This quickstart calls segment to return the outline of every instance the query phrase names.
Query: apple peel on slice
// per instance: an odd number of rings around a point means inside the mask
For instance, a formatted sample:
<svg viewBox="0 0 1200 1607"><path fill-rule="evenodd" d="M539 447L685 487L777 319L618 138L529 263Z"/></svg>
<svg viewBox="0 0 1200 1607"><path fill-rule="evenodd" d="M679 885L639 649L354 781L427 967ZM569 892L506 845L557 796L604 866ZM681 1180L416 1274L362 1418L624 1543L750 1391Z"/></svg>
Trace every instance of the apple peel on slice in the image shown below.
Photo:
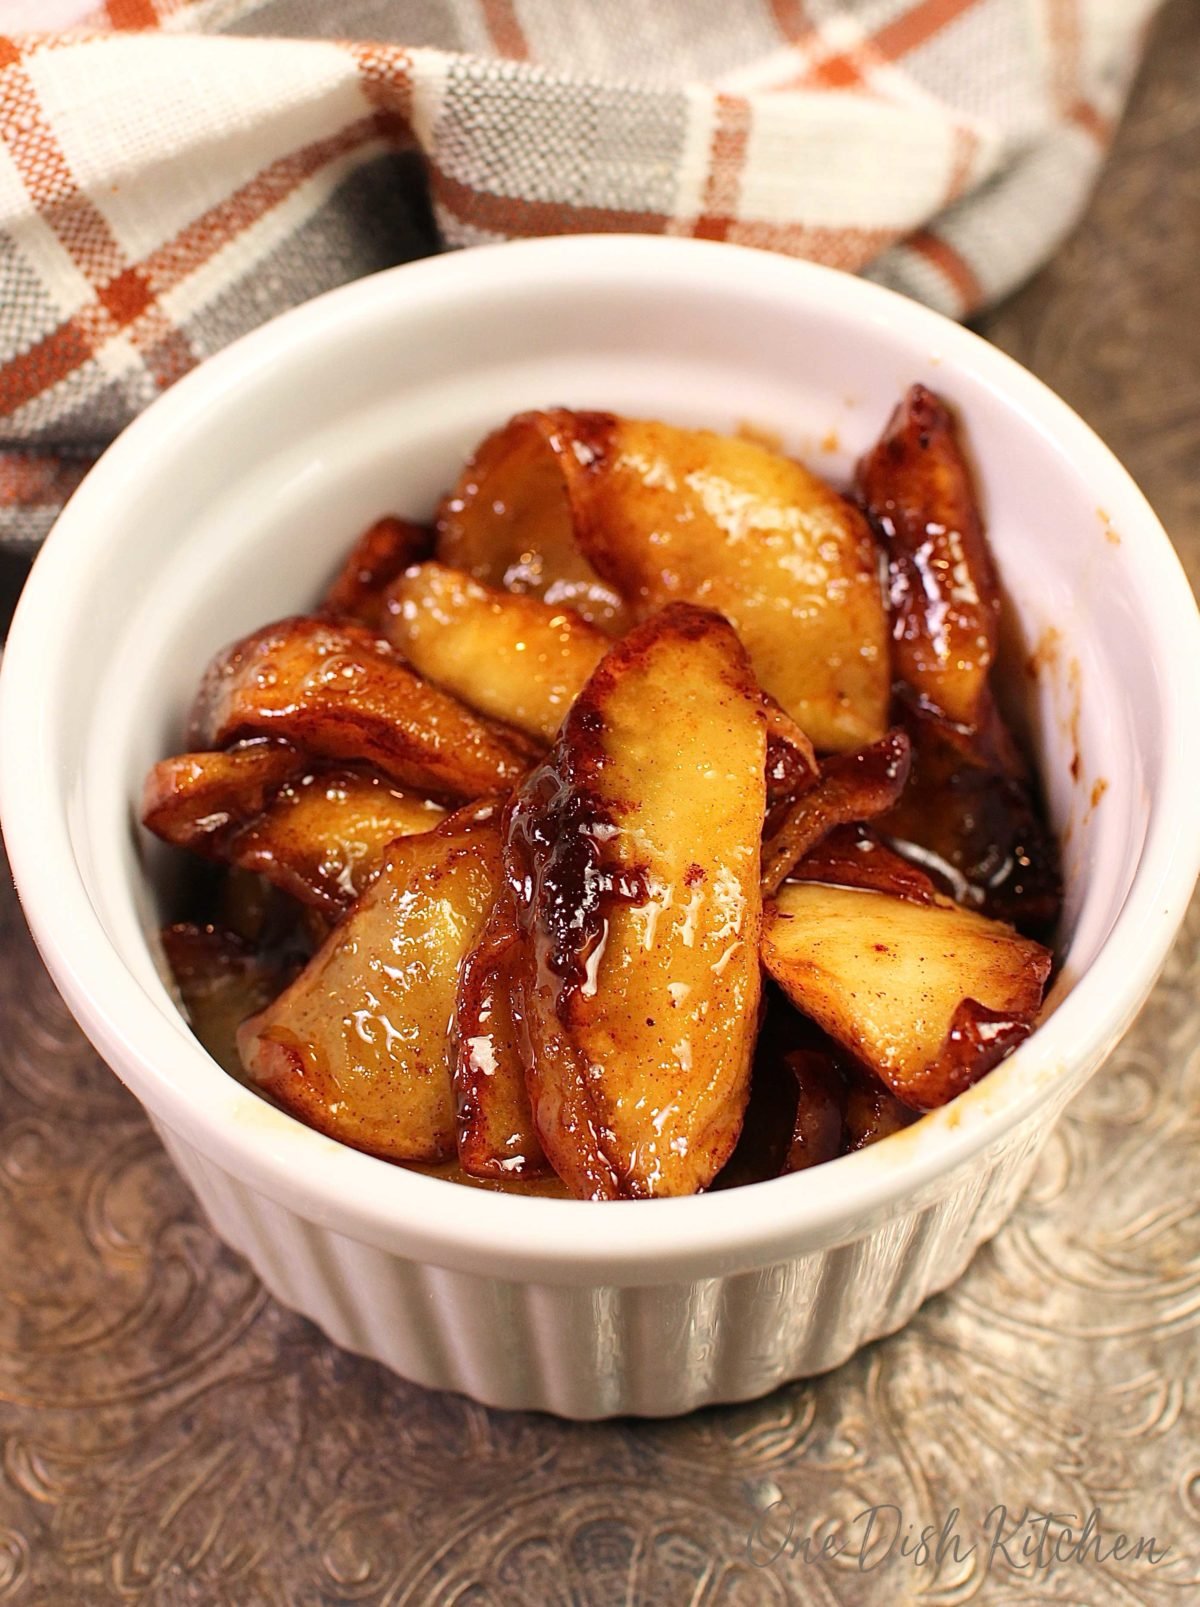
<svg viewBox="0 0 1200 1607"><path fill-rule="evenodd" d="M277 996L295 973L296 965L283 955L264 955L229 931L216 926L178 923L164 927L159 938L184 1010L195 1035L215 1060L227 1071L239 1077L242 1069L233 1048L236 1031L242 1022Z"/></svg>
<svg viewBox="0 0 1200 1607"><path fill-rule="evenodd" d="M961 726L972 727L980 716L997 650L1000 607L998 579L986 539L972 479L951 414L940 398L923 386L915 384L895 410L878 444L861 460L857 481L860 498L883 542L889 566L893 661L896 677L916 693L922 706Z"/></svg>
<svg viewBox="0 0 1200 1607"><path fill-rule="evenodd" d="M183 753L158 761L148 773L142 789L141 816L143 824L166 842L210 858L222 858L229 833L261 814L281 785L305 768L305 756L292 745L260 739L239 743L226 750Z"/></svg>
<svg viewBox="0 0 1200 1607"><path fill-rule="evenodd" d="M496 587L539 598L552 607L568 606L608 635L619 636L635 621L617 589L596 572L577 538L576 525L586 479L600 463L616 420L610 414L556 410L519 414L483 440L438 511L436 558Z"/></svg>
<svg viewBox="0 0 1200 1607"><path fill-rule="evenodd" d="M545 1174L548 1165L536 1130L526 1084L520 1038L521 1023L514 1010L513 971L519 940L511 897L506 890L498 897L477 945L466 958L461 969L456 1015L457 1052L454 1079L457 1108L457 1141L459 1164L468 1175L484 1178L528 1178Z"/></svg>
<svg viewBox="0 0 1200 1607"><path fill-rule="evenodd" d="M878 742L851 753L831 756L821 763L815 782L802 790L774 825L763 846L762 886L765 896L774 893L802 858L836 827L869 820L894 806L903 792L910 766L910 739L901 730L893 730Z"/></svg>
<svg viewBox="0 0 1200 1607"><path fill-rule="evenodd" d="M354 545L322 599L319 611L333 618L357 621L375 632L381 628L384 616L386 590L390 583L407 568L427 557L432 549L433 531L411 521L388 515L378 520L368 528Z"/></svg>
<svg viewBox="0 0 1200 1607"><path fill-rule="evenodd" d="M307 757L291 746L258 741L221 751L189 753L158 762L148 775L143 797L143 823L167 842L258 875L295 898L336 918L363 890L379 866L386 846L398 837L432 830L445 813L441 806L402 790L377 775L358 770L313 770Z"/></svg>
<svg viewBox="0 0 1200 1607"><path fill-rule="evenodd" d="M440 806L395 787L377 775L348 770L310 771L283 784L261 814L233 834L223 856L233 865L258 874L293 897L335 918L344 913L375 877L389 845L397 839L433 830L446 813Z"/></svg>

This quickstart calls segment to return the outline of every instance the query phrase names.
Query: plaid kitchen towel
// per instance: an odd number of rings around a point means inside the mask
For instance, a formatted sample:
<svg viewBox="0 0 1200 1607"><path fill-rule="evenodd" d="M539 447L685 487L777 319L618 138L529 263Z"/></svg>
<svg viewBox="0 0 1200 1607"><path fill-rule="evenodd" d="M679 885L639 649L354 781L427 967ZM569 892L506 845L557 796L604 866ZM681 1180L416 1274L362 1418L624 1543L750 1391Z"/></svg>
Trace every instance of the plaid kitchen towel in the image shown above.
<svg viewBox="0 0 1200 1607"><path fill-rule="evenodd" d="M1079 214L1121 109L1156 0L180 0L114 0L65 31L72 0L0 2L0 221L0 545L33 546L102 447L139 409L208 354L278 311L358 275L446 246L574 231L662 232L737 241L859 271L960 317L1011 287L1051 251ZM58 31L14 32L42 19Z"/></svg>

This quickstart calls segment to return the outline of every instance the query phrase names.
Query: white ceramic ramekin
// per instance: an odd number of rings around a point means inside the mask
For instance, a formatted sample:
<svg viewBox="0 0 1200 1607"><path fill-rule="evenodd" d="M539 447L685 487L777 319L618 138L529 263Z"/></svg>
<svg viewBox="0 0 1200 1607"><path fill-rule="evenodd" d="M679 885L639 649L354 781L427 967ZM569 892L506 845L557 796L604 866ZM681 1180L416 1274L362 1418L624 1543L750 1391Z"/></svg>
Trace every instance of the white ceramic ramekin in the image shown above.
<svg viewBox="0 0 1200 1607"><path fill-rule="evenodd" d="M862 281L748 250L680 240L603 236L479 249L402 268L330 294L264 327L184 380L120 438L76 493L35 566L10 636L0 688L0 809L15 878L41 952L86 1033L140 1100L223 1238L248 1257L271 1290L342 1342L425 1384L464 1391L488 1403L578 1416L671 1413L748 1396L839 1363L865 1342L901 1326L928 1295L949 1285L1011 1209L1056 1115L1108 1054L1149 991L1182 915L1200 862L1200 623L1166 535L1124 470L1063 403L996 350L932 313ZM381 510L426 515L476 439L515 410L558 402L721 427L764 427L821 470L842 476L914 379L944 392L964 415L1019 641L1040 667L1029 696L1054 819L1066 838L1068 954L1051 1016L1013 1057L958 1102L872 1149L781 1181L695 1199L599 1204L495 1196L412 1174L334 1144L276 1110L220 1071L190 1035L163 980L152 936L169 895L170 867L135 828L135 803L145 767L181 744L183 715L202 665L216 647L265 620L309 605L349 539Z"/></svg>

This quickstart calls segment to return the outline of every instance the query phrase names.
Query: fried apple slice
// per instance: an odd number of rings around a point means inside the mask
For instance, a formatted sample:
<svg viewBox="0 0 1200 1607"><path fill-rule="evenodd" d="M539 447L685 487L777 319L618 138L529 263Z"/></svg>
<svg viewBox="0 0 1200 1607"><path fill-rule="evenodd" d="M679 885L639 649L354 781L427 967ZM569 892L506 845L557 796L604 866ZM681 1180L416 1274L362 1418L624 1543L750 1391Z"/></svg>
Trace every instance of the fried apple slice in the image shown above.
<svg viewBox="0 0 1200 1607"><path fill-rule="evenodd" d="M360 625L299 616L263 628L220 652L207 669L192 715L191 741L198 748L223 747L242 738L268 736L285 740L318 758L367 763L395 782L436 798L475 798L508 791L534 754L524 739L477 716L444 691L428 684L386 643Z"/></svg>
<svg viewBox="0 0 1200 1607"><path fill-rule="evenodd" d="M354 545L322 600L319 611L332 617L357 621L374 631L381 629L384 613L384 595L389 584L408 567L428 557L433 547L433 532L424 526L393 516L385 516L369 527Z"/></svg>
<svg viewBox="0 0 1200 1607"><path fill-rule="evenodd" d="M767 723L767 748L766 769L767 811L764 823L764 840L773 835L796 799L814 785L820 773L813 747L806 734L772 697L763 692L762 697Z"/></svg>
<svg viewBox="0 0 1200 1607"><path fill-rule="evenodd" d="M1000 603L997 578L984 533L969 470L952 419L944 404L924 387L914 386L893 416L881 441L859 466L858 491L886 549L889 563L894 663L901 709L913 742L914 760L909 785L879 828L948 883L958 900L1017 926L1024 934L1047 939L1057 922L1062 898L1058 847L1044 823L1026 765L997 708L990 679L996 663Z"/></svg>
<svg viewBox="0 0 1200 1607"><path fill-rule="evenodd" d="M478 937L501 883L501 836L495 805L463 809L430 832L394 842L376 878L288 990L238 1031L238 1047L244 1069L252 1081L300 1120L354 1147L391 1160L435 1161L450 1158L455 1148L452 1021L461 962Z"/></svg>
<svg viewBox="0 0 1200 1607"><path fill-rule="evenodd" d="M438 805L397 788L376 774L349 770L315 770L295 747L259 741L224 751L188 753L159 763L149 774L144 792L144 823L159 836L176 845L254 873L303 902L336 917L359 895L378 867L386 846L397 837L432 830L445 811Z"/></svg>
<svg viewBox="0 0 1200 1607"><path fill-rule="evenodd" d="M445 812L439 805L394 787L379 776L354 770L308 771L284 783L261 813L230 836L223 855L231 864L256 873L294 897L336 918L363 892L381 864L388 845L396 839L433 830Z"/></svg>
<svg viewBox="0 0 1200 1607"><path fill-rule="evenodd" d="M641 615L677 597L721 611L738 630L762 686L792 715L819 749L845 751L883 735L889 691L885 617L871 532L855 508L800 464L744 439L621 419L599 467L584 481L578 535L585 555Z"/></svg>
<svg viewBox="0 0 1200 1607"><path fill-rule="evenodd" d="M892 807L900 797L909 773L910 743L905 733L897 729L888 733L881 741L851 753L827 758L820 766L817 782L799 794L763 844L762 888L765 896L774 893L805 854L837 826L868 820Z"/></svg>
<svg viewBox="0 0 1200 1607"><path fill-rule="evenodd" d="M205 1049L225 1070L238 1077L242 1070L235 1050L236 1030L246 1018L263 1008L282 991L298 968L283 957L268 957L250 947L232 933L214 926L180 923L163 928L161 942L189 1024Z"/></svg>
<svg viewBox="0 0 1200 1607"><path fill-rule="evenodd" d="M776 1009L768 1003L754 1058L750 1092L740 1133L734 1150L711 1187L721 1190L774 1179L782 1175L795 1124L798 1101L798 1090L795 1079L774 1044L773 1021ZM798 1019L790 1005L785 1000L777 1008L793 1021Z"/></svg>
<svg viewBox="0 0 1200 1607"><path fill-rule="evenodd" d="M940 898L926 905L876 892L812 883L784 885L764 914L763 964L798 1008L866 1064L903 1103L916 1110L929 1110L950 1100L983 1075L1031 1032L1051 963L1049 952L1006 927Z"/></svg>
<svg viewBox="0 0 1200 1607"><path fill-rule="evenodd" d="M887 627L871 532L858 510L803 467L750 441L651 422L563 410L521 415L488 440L439 517L439 557L491 582L570 604L613 633L675 599L718 609L737 628L764 689L794 717L819 749L847 750L880 737L885 729L889 690Z"/></svg>
<svg viewBox="0 0 1200 1607"><path fill-rule="evenodd" d="M547 744L552 741L566 712L609 645L606 635L569 608L547 604L535 597L515 595L486 586L462 572L431 561L412 567L389 588L383 633L421 673L484 714L505 721Z"/></svg>
<svg viewBox="0 0 1200 1607"><path fill-rule="evenodd" d="M922 706L964 727L975 726L997 649L1000 603L997 577L985 536L971 475L946 404L922 385L913 385L893 414L880 441L858 466L858 493L883 543L889 566L893 659L896 676L916 693Z"/></svg>
<svg viewBox="0 0 1200 1607"><path fill-rule="evenodd" d="M789 1170L789 1159L797 1134L812 1130L808 1112L801 1114L801 1086L792 1063L794 1057L819 1049L829 1058L835 1050L826 1036L798 1013L779 990L769 983L764 990L762 1019L754 1054L750 1093L742 1128L735 1150L713 1187L722 1189L779 1178Z"/></svg>
<svg viewBox="0 0 1200 1607"><path fill-rule="evenodd" d="M473 1177L525 1178L543 1175L549 1169L535 1128L527 1089L512 995L513 968L519 939L512 902L506 891L498 898L479 941L462 965L456 1011L457 1054L454 1076L457 1111L458 1159L463 1170Z"/></svg>
<svg viewBox="0 0 1200 1607"><path fill-rule="evenodd" d="M644 623L609 651L568 714L554 748L511 803L507 827L506 866L523 940L515 975L528 1085L541 1142L554 1168L577 1196L602 1198L692 1193L708 1185L734 1149L747 1098L760 992L754 945L760 919L758 860L765 801L766 716L745 652L728 622L708 611L677 604Z"/></svg>
<svg viewBox="0 0 1200 1607"><path fill-rule="evenodd" d="M556 411L523 413L485 439L467 464L454 490L445 498L438 512L436 555L442 561L496 587L539 598L552 607L569 607L606 633L620 636L634 621L619 592L595 571L576 538L578 507L585 479L603 459L616 420L610 414Z"/></svg>
<svg viewBox="0 0 1200 1607"><path fill-rule="evenodd" d="M260 739L239 743L226 751L185 753L157 762L148 773L143 788L141 816L144 825L165 841L208 857L222 858L222 847L231 830L259 814L282 784L305 767L305 757L292 745Z"/></svg>
<svg viewBox="0 0 1200 1607"><path fill-rule="evenodd" d="M875 1142L912 1123L917 1118L860 1063L811 1022L800 1015L772 987L755 1057L751 1095L737 1149L716 1184L724 1188L765 1181L818 1165Z"/></svg>

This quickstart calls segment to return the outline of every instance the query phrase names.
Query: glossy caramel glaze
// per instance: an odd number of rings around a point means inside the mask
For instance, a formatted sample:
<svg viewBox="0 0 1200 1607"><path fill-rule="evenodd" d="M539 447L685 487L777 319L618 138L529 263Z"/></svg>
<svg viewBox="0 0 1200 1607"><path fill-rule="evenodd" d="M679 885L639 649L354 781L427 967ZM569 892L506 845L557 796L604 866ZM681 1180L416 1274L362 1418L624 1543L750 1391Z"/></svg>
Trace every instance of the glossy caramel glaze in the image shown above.
<svg viewBox="0 0 1200 1607"><path fill-rule="evenodd" d="M579 486L578 540L595 569L613 583L639 618L678 598L715 609L728 618L740 635L761 684L802 727L818 749L845 751L883 735L888 697L887 627L872 535L858 510L797 462L745 440L625 418L618 419L603 466Z"/></svg>
<svg viewBox="0 0 1200 1607"><path fill-rule="evenodd" d="M207 669L192 714L191 739L196 747L217 748L243 738L267 736L285 740L316 757L368 764L399 785L433 797L468 798L507 790L532 756L526 742L517 733L496 727L423 679L384 641L360 625L297 616L265 627L219 653Z"/></svg>
<svg viewBox="0 0 1200 1607"><path fill-rule="evenodd" d="M501 883L500 828L494 806L470 806L430 832L394 843L374 881L293 983L264 1010L244 1023L238 1034L239 1053L247 1075L283 1107L316 1128L355 1147L392 1160L444 1161L454 1154L453 1026L459 968L482 928Z"/></svg>
<svg viewBox="0 0 1200 1607"><path fill-rule="evenodd" d="M767 983L762 1024L756 1048L751 1094L736 1150L713 1186L720 1189L767 1181L810 1167L865 1146L917 1120L917 1113L904 1106L863 1063L798 1012L772 982Z"/></svg>
<svg viewBox="0 0 1200 1607"><path fill-rule="evenodd" d="M576 538L580 499L586 480L604 470L617 420L610 413L553 411L521 414L487 438L469 461L456 487L443 501L437 517L437 558L477 579L519 595L531 595L556 608L567 606L609 635L621 635L634 621L618 590L596 572Z"/></svg>
<svg viewBox="0 0 1200 1607"><path fill-rule="evenodd" d="M213 925L179 923L164 927L160 939L188 1022L207 1051L227 1072L241 1079L242 1071L236 1043L237 1029L247 1017L267 1006L285 987L302 964L300 957L254 947L231 932Z"/></svg>
<svg viewBox="0 0 1200 1607"><path fill-rule="evenodd" d="M797 1086L797 1104L782 1172L788 1174L807 1169L836 1158L844 1151L844 1114L847 1096L845 1084L832 1055L817 1049L799 1049L787 1055L785 1063Z"/></svg>
<svg viewBox="0 0 1200 1607"><path fill-rule="evenodd" d="M843 1148L845 1153L851 1153L869 1146L912 1124L917 1118L917 1113L908 1108L877 1080L866 1075L849 1078L843 1115Z"/></svg>
<svg viewBox="0 0 1200 1607"><path fill-rule="evenodd" d="M173 937L194 1015L214 1042L252 1005L264 1006L240 1028L241 1064L266 1095L326 1132L373 1153L481 1185L599 1198L681 1193L784 1175L876 1140L966 1088L1032 1030L1051 956L990 915L1044 937L1058 917L1058 862L1025 765L993 698L995 581L965 459L943 403L916 387L860 468L859 488L887 554L892 586L885 601L875 543L860 512L797 464L757 443L604 414L558 410L520 415L485 441L439 512L436 562L422 528L383 519L361 537L314 617L285 620L237 642L210 665L193 713L195 751L157 765L146 785L146 823L167 840L224 863L219 906L244 943L221 934ZM758 946L767 896L763 959L780 986L761 1025ZM281 941L296 979L265 1004ZM484 798L432 831L445 799Z"/></svg>
<svg viewBox="0 0 1200 1607"><path fill-rule="evenodd" d="M548 604L535 597L503 592L437 562L412 566L388 590L382 628L385 635L421 673L480 712L515 727L545 745L553 740L564 716L610 643L604 633L570 608Z"/></svg>
<svg viewBox="0 0 1200 1607"><path fill-rule="evenodd" d="M916 384L898 406L877 446L863 459L858 472L858 493L882 541L888 562L894 675L915 692L923 707L961 725L974 726L996 653L1000 603L997 576L984 535L973 483L949 409L933 392Z"/></svg>
<svg viewBox="0 0 1200 1607"><path fill-rule="evenodd" d="M910 855L929 867L959 900L1044 941L1051 939L1062 906L1059 847L1046 827L1034 780L997 707L993 684L998 645L999 589L970 471L952 415L941 399L922 386L913 386L894 414L880 441L859 465L858 492L886 551L889 566L895 711L912 738L914 757L910 783L880 828Z"/></svg>
<svg viewBox="0 0 1200 1607"><path fill-rule="evenodd" d="M806 882L786 884L768 905L764 919L763 963L797 1008L864 1063L908 1107L923 1111L945 1103L981 1076L1031 1031L1052 962L1049 952L1006 927L940 898L925 904L871 890Z"/></svg>
<svg viewBox="0 0 1200 1607"><path fill-rule="evenodd" d="M534 1178L546 1173L548 1165L538 1136L526 1084L513 978L520 938L511 894L506 887L497 898L479 939L461 965L455 1016L456 1054L454 1079L457 1113L458 1160L463 1171L476 1177L501 1179Z"/></svg>
<svg viewBox="0 0 1200 1607"><path fill-rule="evenodd" d="M813 881L838 886L878 892L924 904L936 902L938 895L947 891L923 869L888 846L871 826L861 823L834 827L789 871L788 882Z"/></svg>
<svg viewBox="0 0 1200 1607"><path fill-rule="evenodd" d="M762 693L767 725L766 787L767 809L764 825L764 840L772 835L784 819L797 797L808 790L818 778L819 766L811 741L792 717L768 694Z"/></svg>
<svg viewBox="0 0 1200 1607"><path fill-rule="evenodd" d="M748 1089L758 1004L759 847L765 803L766 718L743 649L725 620L680 604L633 631L607 655L568 716L556 746L519 793L508 814L506 864L524 944L516 975L528 1082L542 1146L572 1191L592 1198L692 1192L709 1184L734 1148Z"/></svg>
<svg viewBox="0 0 1200 1607"><path fill-rule="evenodd" d="M433 830L445 813L440 805L395 787L377 775L352 770L334 769L305 773L284 783L261 813L232 834L224 856L231 864L258 874L299 900L335 917L343 913L366 888L382 863L387 847L398 838Z"/></svg>
<svg viewBox="0 0 1200 1607"><path fill-rule="evenodd" d="M994 743L983 747L937 719L908 710L905 715L913 746L912 774L900 798L874 825L905 854L925 866L959 902L1008 923L1042 943L1051 942L1059 920L1062 892L1059 845L1045 822L1034 781Z"/></svg>
<svg viewBox="0 0 1200 1607"><path fill-rule="evenodd" d="M800 861L836 826L869 820L895 804L903 792L910 768L910 746L908 736L896 729L878 742L849 754L831 756L821 763L814 784L803 789L775 823L770 823L763 847L762 883L764 895L773 894Z"/></svg>
<svg viewBox="0 0 1200 1607"><path fill-rule="evenodd" d="M432 829L445 812L438 804L399 789L370 771L332 768L315 770L294 746L259 741L240 744L225 752L197 752L158 763L148 777L143 799L143 823L166 841L261 876L300 901L335 917L349 907L377 870L387 845L398 837Z"/></svg>
<svg viewBox="0 0 1200 1607"><path fill-rule="evenodd" d="M485 443L439 516L439 557L495 584L570 605L614 635L672 601L688 601L723 612L740 634L762 685L793 716L819 748L843 750L875 739L885 730L888 695L887 626L872 537L859 511L801 465L753 442L651 422L562 409L519 416Z"/></svg>
<svg viewBox="0 0 1200 1607"><path fill-rule="evenodd" d="M141 822L163 840L207 857L222 858L230 833L259 815L285 781L304 770L305 756L292 745L259 739L235 744L226 751L203 751L178 755L156 762L145 779L141 804Z"/></svg>

